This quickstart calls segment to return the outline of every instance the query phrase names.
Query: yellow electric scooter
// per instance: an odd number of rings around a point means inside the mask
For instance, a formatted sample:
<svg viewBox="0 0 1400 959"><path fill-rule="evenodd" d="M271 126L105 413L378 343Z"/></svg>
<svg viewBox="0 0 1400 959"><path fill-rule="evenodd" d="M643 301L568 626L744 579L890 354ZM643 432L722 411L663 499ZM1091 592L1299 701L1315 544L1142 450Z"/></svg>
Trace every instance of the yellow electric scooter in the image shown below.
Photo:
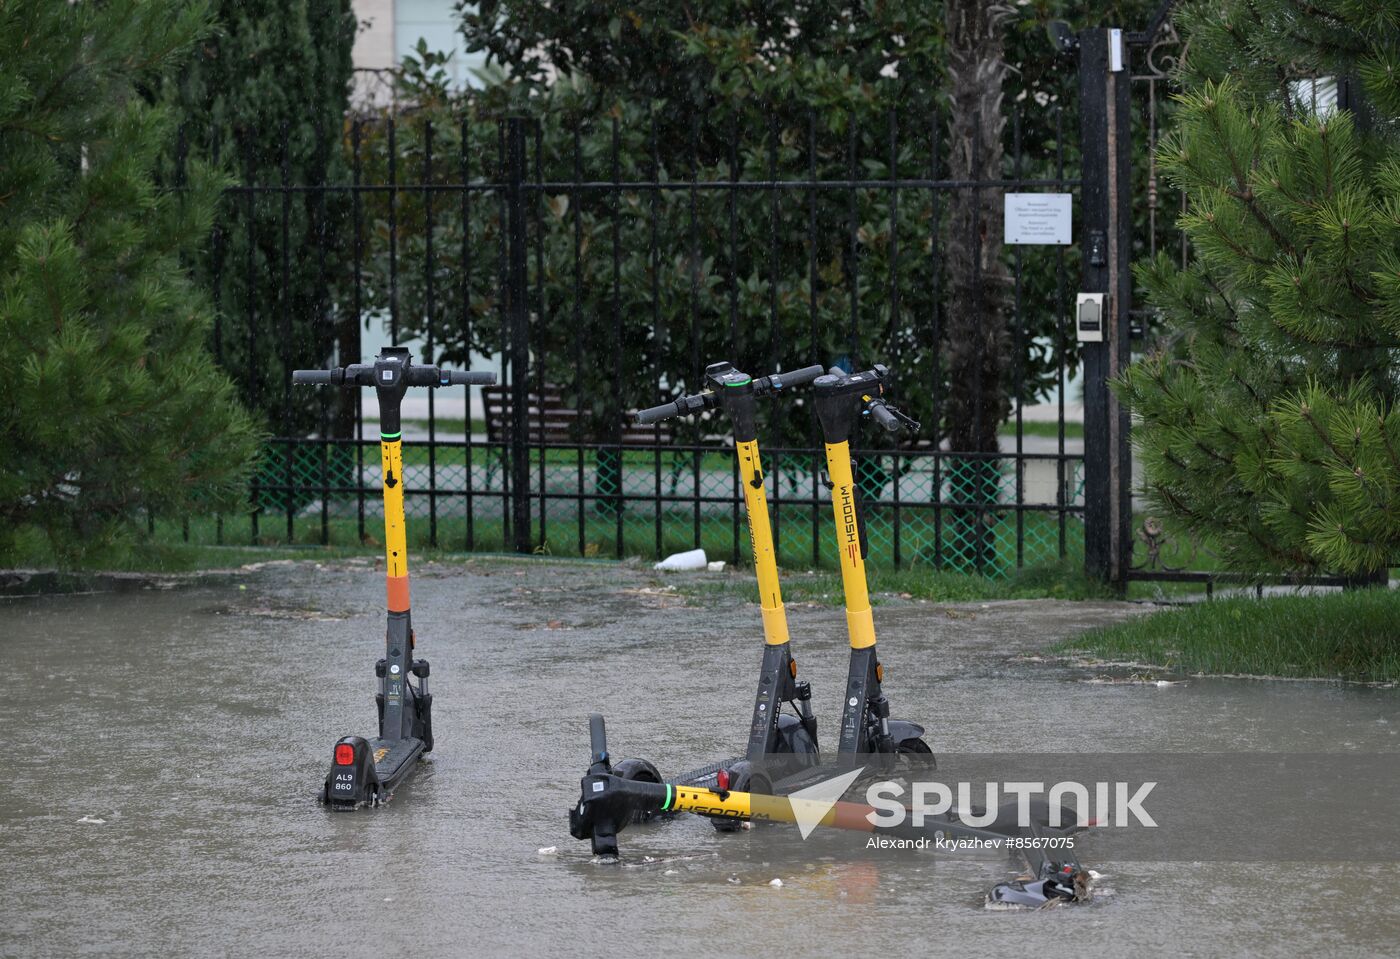
<svg viewBox="0 0 1400 959"><path fill-rule="evenodd" d="M408 386L435 388L453 385L489 385L495 383L495 373L440 370L437 366L413 363L408 348L386 346L372 363L324 370L295 370L293 384L376 388L380 411L382 480L385 518L387 617L385 656L375 664L379 734L373 739L350 735L335 742L332 764L318 797L331 808L348 809L384 803L417 766L417 760L433 748L431 717L432 697L428 690L429 665L426 659L413 659L416 643L410 612L400 408Z"/></svg>
<svg viewBox="0 0 1400 959"><path fill-rule="evenodd" d="M858 487L855 483L850 441L860 419L867 418L890 433L906 428L917 430L921 425L889 406L883 397L887 368L878 364L865 372L849 374L837 368L814 380L815 406L824 437L828 482L833 504L851 655L837 752L844 757L860 757L863 764L871 766L871 754L881 758L876 768L891 768L891 758L902 755L925 765L932 765L932 752L922 738L924 728L912 722L890 719L890 704L883 692L884 671L878 657L864 561L868 553Z"/></svg>
<svg viewBox="0 0 1400 959"><path fill-rule="evenodd" d="M838 753L875 771L891 769L902 756L906 765L933 766L933 757L918 723L889 719L889 702L882 692L883 668L877 658L864 567L864 540L850 458L849 437L860 416L869 415L885 429L919 425L889 408L882 398L884 367L850 377L838 371L822 375L820 366L757 381L724 362L707 367L707 391L635 414L636 422L649 423L714 408L724 409L732 421L745 497L766 640L746 755L670 778L670 784L768 792L799 787L803 772L819 762L817 723L810 710L810 686L797 680L780 590L754 422L755 399L796 383L821 383L816 406L827 442L827 464L838 530L847 615L852 647ZM612 768L621 778L660 783L664 781L654 763L629 757ZM735 828L733 819L716 818L717 829ZM793 715L780 712L783 703L792 705Z"/></svg>
<svg viewBox="0 0 1400 959"><path fill-rule="evenodd" d="M818 802L810 799L701 786L637 781L617 775L610 762L603 716L590 715L590 746L593 760L581 783L580 799L570 811L570 833L577 839L589 839L594 856L618 857L617 834L629 824L663 812L686 812L726 823L748 822L816 824L821 827L873 833L885 811L866 804L837 801ZM1023 827L1010 818L998 816L991 828L970 826L948 813L922 816L905 815L899 824L881 831L892 838L921 840L921 847L936 850L947 840L974 840L984 849L1002 849L1019 857L1028 875L995 884L985 896L988 906L1036 908L1059 902L1083 902L1090 898L1090 875L1073 855L1068 836L1081 830L1077 826L1053 829L1030 819ZM1050 850L1064 852L1052 857Z"/></svg>
<svg viewBox="0 0 1400 959"><path fill-rule="evenodd" d="M798 680L781 593L756 430L756 408L759 400L811 382L824 373L821 365L755 378L725 362L716 362L705 369L706 391L635 413L632 418L639 424L652 424L677 416L698 414L715 408L724 412L730 421L734 436L757 581L765 645L744 756L693 770L673 780L690 785L747 786L751 766L762 761L786 769L803 768L817 762L817 724L809 705L811 693L809 684ZM625 759L613 769L622 778L657 783L663 780L653 764L643 759Z"/></svg>

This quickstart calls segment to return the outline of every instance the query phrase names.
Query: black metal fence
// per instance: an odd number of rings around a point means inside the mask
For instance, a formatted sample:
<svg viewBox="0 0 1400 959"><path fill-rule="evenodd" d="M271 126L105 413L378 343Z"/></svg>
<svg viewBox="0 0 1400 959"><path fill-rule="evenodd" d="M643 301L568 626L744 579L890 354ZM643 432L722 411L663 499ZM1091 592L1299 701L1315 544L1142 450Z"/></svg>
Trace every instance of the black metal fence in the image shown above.
<svg viewBox="0 0 1400 959"><path fill-rule="evenodd" d="M245 182L229 190L208 261L223 313L214 348L276 433L255 478L250 515L185 521L186 534L229 542L363 542L378 535L378 457L372 398L294 394L290 369L366 358L389 342L408 342L445 363L498 368L504 386L481 399L446 390L411 402L405 413L405 490L414 542L451 549L532 551L585 556L657 555L703 545L713 558L740 560L747 552L737 465L721 421L625 431L622 411L699 388L702 366L721 357L758 372L818 363L858 367L881 361L892 366L896 400L926 423L921 435L897 447L863 436L856 464L875 561L1004 575L1016 567L1083 559L1084 439L1067 401L1079 361L1069 317L1080 264L1073 247L1007 247L1007 286L985 310L1011 351L1000 378L1010 407L983 409L983 389L960 415L992 418L1011 410L996 450L949 450L951 391L968 392L950 355L950 336L984 335L980 322L949 314L948 245L1000 244L1001 224L988 214L1005 191L1078 192L1080 181L1065 170L1078 151L1057 106L1007 120L1003 174L993 180L948 177L946 117L890 114L779 121L749 137L695 120L689 131L659 130L655 116L618 114L548 121L413 114L356 120L326 149L344 151L345 182L290 182L285 169L244 158ZM809 408L800 401L772 410L760 429L780 559L790 565L833 563L820 445ZM970 231L955 233L949 209L971 210ZM291 291L298 276L311 276L310 295L296 301Z"/></svg>

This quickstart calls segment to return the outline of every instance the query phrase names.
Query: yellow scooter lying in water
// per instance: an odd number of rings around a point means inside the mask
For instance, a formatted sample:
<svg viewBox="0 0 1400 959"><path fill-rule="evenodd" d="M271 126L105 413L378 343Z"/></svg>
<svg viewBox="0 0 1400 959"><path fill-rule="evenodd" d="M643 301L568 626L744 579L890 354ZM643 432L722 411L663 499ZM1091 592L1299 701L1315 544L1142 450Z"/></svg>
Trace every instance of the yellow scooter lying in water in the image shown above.
<svg viewBox="0 0 1400 959"><path fill-rule="evenodd" d="M607 747L604 718L597 713L590 715L591 765L582 780L579 801L570 811L570 832L576 839L589 839L594 856L618 857L617 834L631 822L664 812L686 812L716 820L806 824L805 831L816 826L872 833L877 830L880 810L865 804L737 791L720 788L640 781L614 775ZM1051 858L1051 841L1066 836L1070 830L1053 830L1032 820L1023 828L998 816L990 828L972 827L946 814L919 820L905 815L901 825L881 830L895 839L927 839L933 844L953 840L980 840L984 847L1018 853L1027 869L1027 877L998 883L987 894L988 906L1037 908L1057 902L1083 902L1089 898L1090 875L1073 857Z"/></svg>

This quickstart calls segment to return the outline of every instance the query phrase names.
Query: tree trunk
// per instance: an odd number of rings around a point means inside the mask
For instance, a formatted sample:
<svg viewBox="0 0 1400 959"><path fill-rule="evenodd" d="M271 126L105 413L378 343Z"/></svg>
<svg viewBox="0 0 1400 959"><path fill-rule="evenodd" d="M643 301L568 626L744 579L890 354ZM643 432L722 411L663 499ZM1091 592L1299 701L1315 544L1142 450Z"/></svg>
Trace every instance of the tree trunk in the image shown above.
<svg viewBox="0 0 1400 959"><path fill-rule="evenodd" d="M1011 341L1007 320L1007 303L1011 280L1003 258L1003 191L999 186L957 189L950 194L946 265L949 289L943 350L947 360L949 382L943 427L951 452L998 453L998 430L1011 414L1006 379ZM950 99L948 177L954 181L993 182L1003 176L1003 83L1008 70L1004 57L1004 24L1013 8L981 0L945 0L947 74ZM1000 462L995 457L951 458L948 469L950 501L978 505L954 511L945 562L955 568L991 572L996 566L996 556L990 507L997 502L1002 483Z"/></svg>

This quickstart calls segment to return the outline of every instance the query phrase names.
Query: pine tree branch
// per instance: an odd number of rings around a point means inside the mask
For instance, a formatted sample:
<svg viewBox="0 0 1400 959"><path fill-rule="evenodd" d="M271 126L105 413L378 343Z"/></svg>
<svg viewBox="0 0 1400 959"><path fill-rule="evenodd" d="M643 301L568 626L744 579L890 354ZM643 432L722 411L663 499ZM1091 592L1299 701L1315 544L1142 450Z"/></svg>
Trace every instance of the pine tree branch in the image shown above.
<svg viewBox="0 0 1400 959"><path fill-rule="evenodd" d="M1333 443L1329 433L1321 427L1314 417L1310 406L1305 403L1300 406L1299 413L1303 420L1309 425L1316 436L1332 453L1335 457L1345 465L1352 467L1352 463Z"/></svg>
<svg viewBox="0 0 1400 959"><path fill-rule="evenodd" d="M1238 327L1239 319L1239 315L1225 292L1219 285L1214 276L1208 273L1204 273L1203 278L1206 283L1217 296L1228 312L1229 312L1233 327Z"/></svg>
<svg viewBox="0 0 1400 959"><path fill-rule="evenodd" d="M1244 388L1254 400L1256 404L1262 411L1267 412L1268 408L1268 404L1251 384L1239 375L1238 370L1231 369L1231 377L1236 383Z"/></svg>
<svg viewBox="0 0 1400 959"><path fill-rule="evenodd" d="M1333 12L1310 3L1291 0L1290 4L1294 9L1295 14L1306 22L1310 20L1326 20L1334 31L1330 47L1350 55L1347 60L1366 52L1368 48L1361 42L1347 43L1340 37L1357 36L1355 26ZM1285 30L1285 35L1297 41L1300 46L1314 49L1318 44L1313 37L1302 34L1290 27Z"/></svg>
<svg viewBox="0 0 1400 959"><path fill-rule="evenodd" d="M1240 245L1222 231L1214 214L1207 214L1205 219L1213 233L1221 239L1226 247L1238 257L1259 266L1267 266L1274 262L1272 258L1257 255Z"/></svg>
<svg viewBox="0 0 1400 959"><path fill-rule="evenodd" d="M1246 209L1263 227L1275 244L1285 251L1297 261L1301 260L1300 254L1258 205L1257 198L1250 187L1248 175L1242 168L1234 150L1227 150L1232 176L1241 192L1237 196L1244 204ZM1209 110L1209 122L1221 142L1229 142L1220 123L1217 111ZM1257 158L1251 161L1251 166L1257 166ZM1234 191L1227 190L1227 194L1234 194Z"/></svg>
<svg viewBox="0 0 1400 959"><path fill-rule="evenodd" d="M1388 431L1385 427L1385 416L1379 416L1379 431L1393 470L1400 476L1400 457L1391 442Z"/></svg>
<svg viewBox="0 0 1400 959"><path fill-rule="evenodd" d="M1336 446L1330 436L1330 432L1322 428L1313 415L1310 408L1304 405L1299 414L1342 466L1349 470L1358 482L1361 490L1369 502L1372 510L1390 518L1396 514L1392 504L1355 462L1354 458L1349 456Z"/></svg>

